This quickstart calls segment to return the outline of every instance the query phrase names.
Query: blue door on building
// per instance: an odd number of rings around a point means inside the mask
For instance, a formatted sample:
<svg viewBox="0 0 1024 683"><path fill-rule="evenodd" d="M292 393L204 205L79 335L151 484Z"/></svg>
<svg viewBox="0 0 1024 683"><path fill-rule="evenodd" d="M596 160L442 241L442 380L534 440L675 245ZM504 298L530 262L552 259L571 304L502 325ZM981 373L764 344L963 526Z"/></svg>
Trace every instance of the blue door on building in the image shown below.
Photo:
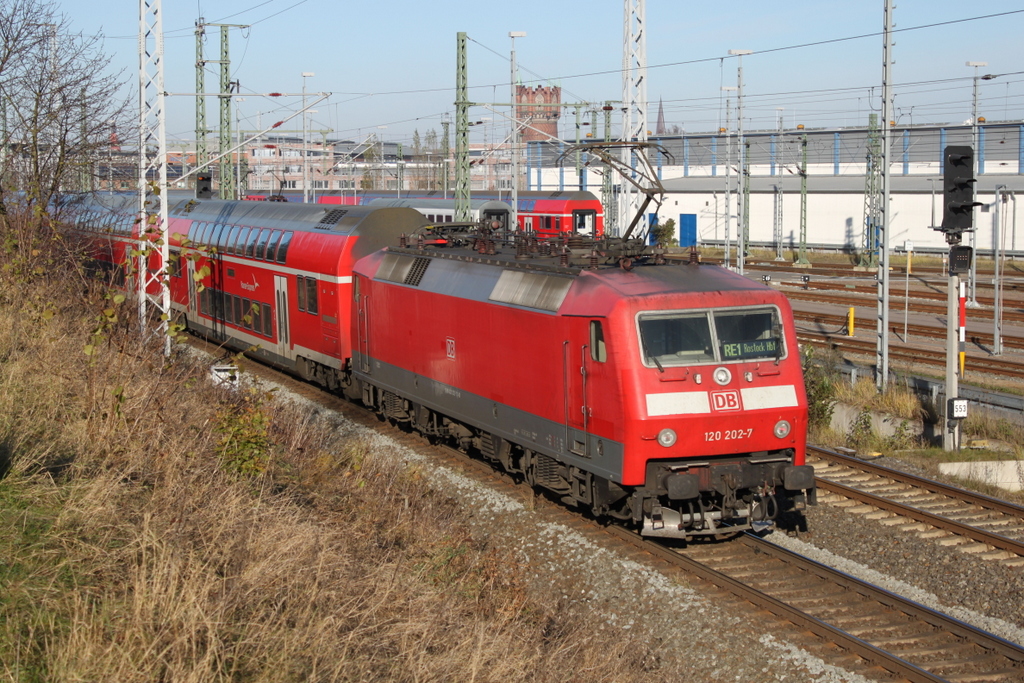
<svg viewBox="0 0 1024 683"><path fill-rule="evenodd" d="M684 247L691 247L697 245L697 218L696 214L679 214L678 235L679 246Z"/></svg>

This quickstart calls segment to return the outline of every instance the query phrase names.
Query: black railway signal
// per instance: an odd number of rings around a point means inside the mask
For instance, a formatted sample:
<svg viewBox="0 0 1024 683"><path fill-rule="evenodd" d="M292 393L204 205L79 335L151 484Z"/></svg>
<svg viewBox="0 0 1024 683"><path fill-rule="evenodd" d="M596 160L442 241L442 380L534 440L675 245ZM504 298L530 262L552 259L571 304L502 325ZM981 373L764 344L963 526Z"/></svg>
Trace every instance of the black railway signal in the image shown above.
<svg viewBox="0 0 1024 683"><path fill-rule="evenodd" d="M208 199L212 197L212 179L210 173L202 173L197 174L195 192L196 198L203 199Z"/></svg>
<svg viewBox="0 0 1024 683"><path fill-rule="evenodd" d="M940 230L946 233L946 239L949 244L959 244L963 232L973 231L973 208L982 204L974 201L974 186L977 180L973 177L974 151L971 146L947 146L944 151L944 181L943 216Z"/></svg>

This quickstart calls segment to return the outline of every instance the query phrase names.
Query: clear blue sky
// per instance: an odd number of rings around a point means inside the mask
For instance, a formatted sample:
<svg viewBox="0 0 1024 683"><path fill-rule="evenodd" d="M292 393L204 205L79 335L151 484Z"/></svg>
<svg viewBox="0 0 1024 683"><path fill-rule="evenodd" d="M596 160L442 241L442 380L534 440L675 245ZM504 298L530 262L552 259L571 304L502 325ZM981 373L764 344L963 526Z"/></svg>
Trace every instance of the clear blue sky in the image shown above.
<svg viewBox="0 0 1024 683"><path fill-rule="evenodd" d="M171 92L195 92L195 22L200 15L212 23L251 24L247 30L230 30L232 78L240 81L244 102L238 104L243 128L256 127L258 113L265 126L297 108L300 98L270 100L254 93L302 91L302 72L314 72L307 89L334 93L327 103L318 104L312 127L334 129L333 137L357 139L374 132L390 141L411 142L414 131L440 130L441 113L454 111L456 32L467 32L470 97L474 102L508 102L510 31L526 31L527 37L515 39L522 80L562 85L564 101L621 100L623 0L475 2L460 0L387 0L352 2L341 0L229 0L185 2L163 0L167 88ZM649 128L653 130L659 100L663 100L667 123L695 133L717 130L724 116L723 86L736 86L736 58L727 56L730 49L754 50L743 59L746 129L774 128L780 114L787 128L801 123L809 127L863 126L880 101L883 0L792 0L786 3L743 0L715 4L665 0L647 0ZM1024 120L1024 4L1007 2L966 3L943 0L900 0L894 13L896 116L901 123L962 122L971 115L972 70L965 61L988 61L981 72L1001 75L981 84L979 114L990 120ZM137 70L138 3L125 0L57 0L75 30L90 35L102 32L113 70L123 69L133 99ZM194 98L176 97L168 99L168 134L174 138L193 138ZM473 141L503 139L508 127L501 116L476 106L470 120L492 118L492 125L473 128ZM219 59L219 29L208 28L206 58ZM218 65L210 64L206 76L208 91L218 87ZM209 101L207 120L215 128L219 117L216 101ZM300 127L297 118L282 128Z"/></svg>

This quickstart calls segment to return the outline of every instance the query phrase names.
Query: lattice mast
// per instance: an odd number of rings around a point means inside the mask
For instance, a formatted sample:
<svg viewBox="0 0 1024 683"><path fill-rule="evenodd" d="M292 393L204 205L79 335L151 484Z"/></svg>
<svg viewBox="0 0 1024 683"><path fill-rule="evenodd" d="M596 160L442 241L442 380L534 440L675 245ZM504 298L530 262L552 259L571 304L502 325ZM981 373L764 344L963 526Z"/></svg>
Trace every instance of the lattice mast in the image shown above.
<svg viewBox="0 0 1024 683"><path fill-rule="evenodd" d="M237 186L234 180L234 168L230 155L224 153L231 147L232 135L229 33L229 25L220 24L221 49L220 54L220 97L219 153L222 155L219 162L219 195L221 199L230 200L236 199L236 190Z"/></svg>
<svg viewBox="0 0 1024 683"><path fill-rule="evenodd" d="M871 113L869 119L867 140L864 203L864 233L859 265L863 267L878 267L878 258L879 233L881 222L881 184L882 166L880 132L877 114Z"/></svg>
<svg viewBox="0 0 1024 683"><path fill-rule="evenodd" d="M169 260L169 248L167 236L167 165L164 72L164 42L163 38L161 0L140 0L139 11L139 167L138 189L139 197L139 229L141 240L138 246L136 279L141 332L146 336L152 312L157 332L163 335L165 356L170 354L171 342L169 333L170 305L169 284L166 277ZM155 290L153 298L148 295L151 289Z"/></svg>
<svg viewBox="0 0 1024 683"><path fill-rule="evenodd" d="M205 35L205 25L204 20L201 16L196 23L196 122L195 126L196 148L196 166L201 167L207 162L208 158L206 139L208 132L206 120L205 83L205 64L203 43Z"/></svg>
<svg viewBox="0 0 1024 683"><path fill-rule="evenodd" d="M889 123L892 110L892 91L891 80L892 52L893 4L892 0L886 0L884 14L882 109L882 148L880 158L882 166L881 185L881 213L879 249L880 255L877 275L876 386L879 391L884 391L888 386L889 364L889 298L890 256L889 249L891 220L889 203L890 189L890 147L891 127Z"/></svg>
<svg viewBox="0 0 1024 683"><path fill-rule="evenodd" d="M645 0L624 0L623 63L623 99L622 142L647 143L647 68L645 18ZM629 183L623 182L620 196L618 218L613 234L617 234L623 225L628 224L639 206L641 194ZM622 162L628 167L634 167L635 163L632 157L632 149L627 145L622 148Z"/></svg>
<svg viewBox="0 0 1024 683"><path fill-rule="evenodd" d="M801 265L810 265L807 255L807 145L808 139L806 133L802 135L801 144L801 165L800 169L801 185L800 219L799 232L798 257L795 263Z"/></svg>
<svg viewBox="0 0 1024 683"><path fill-rule="evenodd" d="M456 112L455 154L456 174L455 201L455 220L461 222L471 220L469 150L468 139L469 129L468 111L470 104L468 97L467 38L466 32L458 32L457 37Z"/></svg>

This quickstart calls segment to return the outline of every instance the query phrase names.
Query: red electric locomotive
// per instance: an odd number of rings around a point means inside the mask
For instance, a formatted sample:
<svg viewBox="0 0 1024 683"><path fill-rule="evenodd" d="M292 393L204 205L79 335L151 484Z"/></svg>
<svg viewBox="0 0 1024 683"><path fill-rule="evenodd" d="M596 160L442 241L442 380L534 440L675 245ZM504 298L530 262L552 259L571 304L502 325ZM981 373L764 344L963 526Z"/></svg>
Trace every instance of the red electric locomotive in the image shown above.
<svg viewBox="0 0 1024 683"><path fill-rule="evenodd" d="M453 436L526 479L598 514L634 520L648 536L685 537L734 532L768 523L784 510L814 502L814 469L804 464L807 407L790 306L782 294L715 265L669 265L638 240L567 244L543 249L554 254L545 258L521 241L515 250L478 237L475 249L390 248L362 259L355 268L353 375L365 403L430 435Z"/></svg>

